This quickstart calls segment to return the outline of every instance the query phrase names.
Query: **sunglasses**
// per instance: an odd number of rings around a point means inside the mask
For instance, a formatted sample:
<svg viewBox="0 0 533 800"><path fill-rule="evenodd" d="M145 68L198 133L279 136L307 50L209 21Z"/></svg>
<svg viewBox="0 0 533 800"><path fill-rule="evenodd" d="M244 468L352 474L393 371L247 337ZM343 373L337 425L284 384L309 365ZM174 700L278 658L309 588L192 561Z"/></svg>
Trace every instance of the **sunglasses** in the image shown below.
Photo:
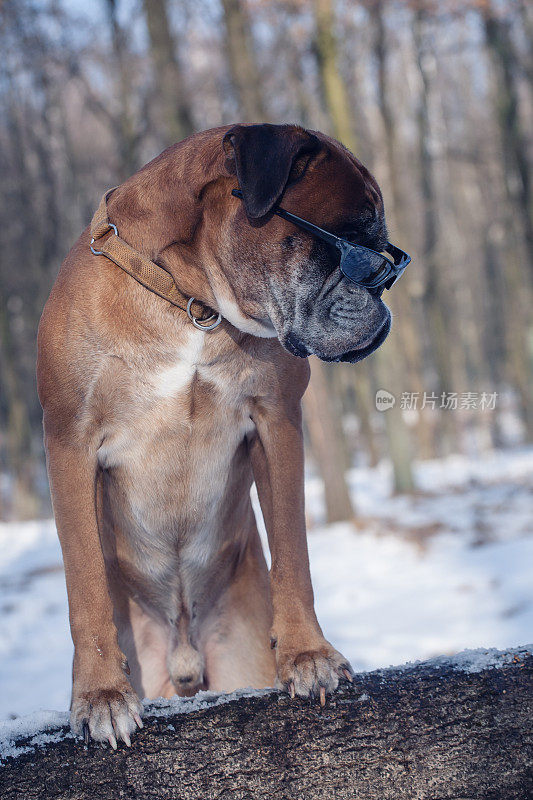
<svg viewBox="0 0 533 800"><path fill-rule="evenodd" d="M277 215L337 248L340 252L340 269L344 276L355 283L371 290L379 290L390 289L401 276L411 260L410 255L388 242L383 252L379 252L363 246L354 244L323 229L279 207L273 207L272 212ZM232 195L242 200L244 196L240 190L232 190Z"/></svg>

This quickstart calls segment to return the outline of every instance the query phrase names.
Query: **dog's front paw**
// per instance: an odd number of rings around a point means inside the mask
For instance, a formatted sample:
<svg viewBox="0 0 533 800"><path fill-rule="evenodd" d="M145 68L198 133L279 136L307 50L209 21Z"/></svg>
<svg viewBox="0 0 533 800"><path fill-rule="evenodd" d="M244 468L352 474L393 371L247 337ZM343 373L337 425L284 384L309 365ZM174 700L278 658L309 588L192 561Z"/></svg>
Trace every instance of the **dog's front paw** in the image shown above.
<svg viewBox="0 0 533 800"><path fill-rule="evenodd" d="M321 706L325 705L326 694L334 692L342 678L352 683L353 671L348 661L326 641L322 645L313 649L301 651L279 649L277 655L277 687L287 690L294 699L295 694L301 697L319 697Z"/></svg>
<svg viewBox="0 0 533 800"><path fill-rule="evenodd" d="M136 694L127 683L111 688L104 688L74 693L71 708L70 721L73 732L83 737L87 745L91 737L96 741L108 741L113 749L117 749L117 740L122 739L128 747L131 743L130 735L138 728L143 728L141 718L142 706Z"/></svg>

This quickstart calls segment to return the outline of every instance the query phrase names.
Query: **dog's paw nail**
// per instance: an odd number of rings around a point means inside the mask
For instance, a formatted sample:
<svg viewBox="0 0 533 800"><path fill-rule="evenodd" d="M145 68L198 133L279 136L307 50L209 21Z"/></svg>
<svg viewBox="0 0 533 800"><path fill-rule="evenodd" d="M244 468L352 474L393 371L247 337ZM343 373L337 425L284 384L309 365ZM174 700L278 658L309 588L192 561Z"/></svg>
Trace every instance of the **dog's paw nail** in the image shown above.
<svg viewBox="0 0 533 800"><path fill-rule="evenodd" d="M289 688L289 692L291 699L294 699L295 697L295 687L293 682L291 682Z"/></svg>
<svg viewBox="0 0 533 800"><path fill-rule="evenodd" d="M111 745L112 749L116 751L117 749L117 743L116 739L114 735L111 735L107 737L110 745Z"/></svg>
<svg viewBox="0 0 533 800"><path fill-rule="evenodd" d="M320 694L319 692L320 698L320 703L321 707L325 707L326 697L326 692L324 687L320 687Z"/></svg>
<svg viewBox="0 0 533 800"><path fill-rule="evenodd" d="M344 668L343 673L347 680L351 683L353 683L353 677L349 670L345 669Z"/></svg>
<svg viewBox="0 0 533 800"><path fill-rule="evenodd" d="M127 747L131 747L131 741L130 737L128 733L124 732L122 736L123 739Z"/></svg>
<svg viewBox="0 0 533 800"><path fill-rule="evenodd" d="M89 747L90 740L90 736L89 725L87 720L84 720L82 724L82 733L85 745Z"/></svg>
<svg viewBox="0 0 533 800"><path fill-rule="evenodd" d="M143 724L141 719L139 715L138 714L134 714L133 717L139 729L142 729L143 728Z"/></svg>

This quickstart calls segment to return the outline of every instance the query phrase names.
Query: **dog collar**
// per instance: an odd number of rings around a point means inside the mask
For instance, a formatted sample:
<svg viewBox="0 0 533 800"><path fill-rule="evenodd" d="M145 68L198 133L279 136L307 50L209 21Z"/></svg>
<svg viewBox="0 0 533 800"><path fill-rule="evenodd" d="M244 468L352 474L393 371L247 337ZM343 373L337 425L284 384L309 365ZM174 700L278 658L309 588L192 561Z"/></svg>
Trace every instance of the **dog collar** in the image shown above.
<svg viewBox="0 0 533 800"><path fill-rule="evenodd" d="M185 296L176 285L172 276L165 268L151 260L120 238L116 225L109 221L107 206L107 199L116 187L103 194L98 208L93 217L90 230L91 234L90 250L95 255L103 255L148 289L185 312L194 326L202 331L212 331L220 325L223 316L194 298ZM93 247L94 241L98 241L98 250Z"/></svg>

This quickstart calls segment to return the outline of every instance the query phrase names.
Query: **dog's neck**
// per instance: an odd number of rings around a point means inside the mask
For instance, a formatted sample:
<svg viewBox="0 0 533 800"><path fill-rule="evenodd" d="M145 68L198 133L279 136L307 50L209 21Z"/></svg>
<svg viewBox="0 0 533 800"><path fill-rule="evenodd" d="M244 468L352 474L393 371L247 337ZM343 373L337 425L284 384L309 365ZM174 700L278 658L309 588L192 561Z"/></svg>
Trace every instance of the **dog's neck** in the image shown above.
<svg viewBox="0 0 533 800"><path fill-rule="evenodd" d="M205 270L195 253L194 242L196 229L202 223L202 206L199 196L205 182L205 170L195 186L193 163L181 155L177 159L177 152L188 146L187 140L167 149L149 165L141 170L116 189L108 199L108 211L110 220L116 224L121 237L133 247L163 266L170 272L177 286L185 295L194 297L209 306L216 307L216 301ZM213 165L214 177L222 172L222 153L218 164ZM192 168L186 172L184 164L189 164Z"/></svg>
<svg viewBox="0 0 533 800"><path fill-rule="evenodd" d="M224 154L218 141L213 143L211 158L205 159L211 168L195 169L193 144L186 140L169 148L114 191L108 199L109 218L117 227L120 237L133 247L161 265L171 274L176 285L185 296L193 297L217 311L239 330L259 337L271 337L277 335L269 322L264 323L254 318L255 308L249 315L240 308L235 292L226 275L217 266L215 259L207 263L202 259L195 242L195 235L203 220L204 204L203 195L207 186L227 177L224 168Z"/></svg>

